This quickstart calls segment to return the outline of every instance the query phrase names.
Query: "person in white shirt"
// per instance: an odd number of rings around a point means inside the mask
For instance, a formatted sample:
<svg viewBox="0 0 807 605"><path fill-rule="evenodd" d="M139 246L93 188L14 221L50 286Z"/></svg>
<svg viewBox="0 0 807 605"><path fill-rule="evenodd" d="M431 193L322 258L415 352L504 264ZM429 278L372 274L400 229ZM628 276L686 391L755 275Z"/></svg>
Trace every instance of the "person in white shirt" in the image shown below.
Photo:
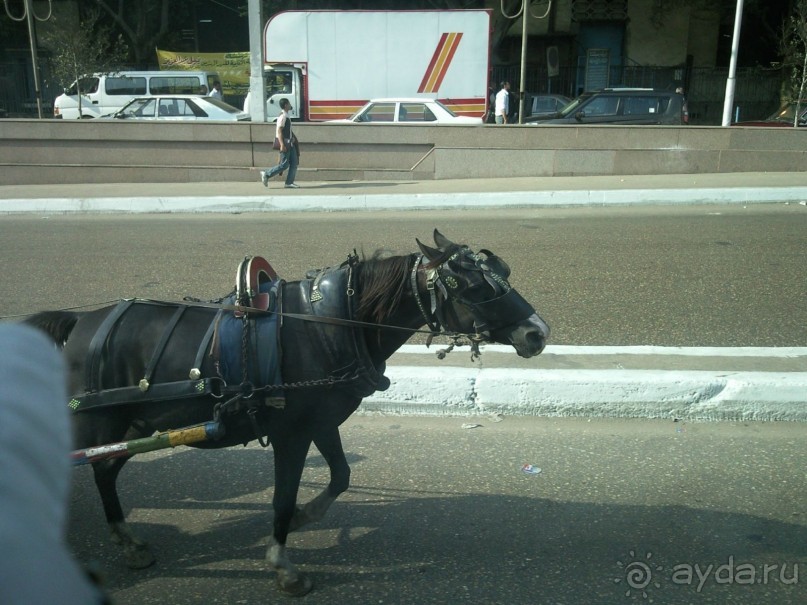
<svg viewBox="0 0 807 605"><path fill-rule="evenodd" d="M501 90L496 94L495 101L495 120L496 124L507 124L508 122L509 107L510 103L509 95L510 83L504 80L501 84Z"/></svg>
<svg viewBox="0 0 807 605"><path fill-rule="evenodd" d="M260 172L262 184L267 188L269 179L288 170L285 181L285 188L300 188L294 181L299 161L299 152L296 139L292 134L289 111L293 109L288 99L283 98L278 102L282 111L276 122L276 137L279 143L280 160L277 165Z"/></svg>
<svg viewBox="0 0 807 605"><path fill-rule="evenodd" d="M213 83L213 88L211 92L210 90L209 96L221 100L223 99L223 96L221 84L218 80Z"/></svg>

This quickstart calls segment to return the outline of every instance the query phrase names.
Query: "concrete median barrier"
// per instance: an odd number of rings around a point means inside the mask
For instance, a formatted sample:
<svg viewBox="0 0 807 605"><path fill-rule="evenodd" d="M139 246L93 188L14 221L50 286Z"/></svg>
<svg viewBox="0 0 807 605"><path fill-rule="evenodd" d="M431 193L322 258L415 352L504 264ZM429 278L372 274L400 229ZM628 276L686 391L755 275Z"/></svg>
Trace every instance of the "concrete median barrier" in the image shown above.
<svg viewBox="0 0 807 605"><path fill-rule="evenodd" d="M519 415L664 418L695 420L728 420L807 421L807 349L686 349L648 347L643 355L641 347L582 347L570 352L568 351L533 369L513 366L523 364L515 355L498 352L499 357L484 367L440 367L435 360L428 365L395 365L393 361L386 373L393 383L390 389L367 398L361 407L361 412L412 415L485 415L492 414ZM560 358L564 355L585 355L587 360L600 355L616 356L641 355L633 364L614 363L614 369L563 369L547 366L568 364ZM760 371L735 370L750 358ZM707 366L726 369L680 369L683 360L689 358L691 368ZM623 369L623 365L658 366L654 369ZM412 361L416 348L410 348L403 362Z"/></svg>

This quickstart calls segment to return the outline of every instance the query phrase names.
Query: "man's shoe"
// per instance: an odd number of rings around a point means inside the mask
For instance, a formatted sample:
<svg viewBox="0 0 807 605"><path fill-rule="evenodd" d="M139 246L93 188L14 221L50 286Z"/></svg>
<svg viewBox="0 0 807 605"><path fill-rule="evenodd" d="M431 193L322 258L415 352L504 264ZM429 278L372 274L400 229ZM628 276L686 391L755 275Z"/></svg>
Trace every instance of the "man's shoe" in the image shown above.
<svg viewBox="0 0 807 605"><path fill-rule="evenodd" d="M268 175L266 171L260 171L261 181L263 183L264 187L268 187L269 176Z"/></svg>
<svg viewBox="0 0 807 605"><path fill-rule="evenodd" d="M293 189L299 188L299 185L292 183L291 184L287 184L286 183L285 188L295 188Z"/></svg>

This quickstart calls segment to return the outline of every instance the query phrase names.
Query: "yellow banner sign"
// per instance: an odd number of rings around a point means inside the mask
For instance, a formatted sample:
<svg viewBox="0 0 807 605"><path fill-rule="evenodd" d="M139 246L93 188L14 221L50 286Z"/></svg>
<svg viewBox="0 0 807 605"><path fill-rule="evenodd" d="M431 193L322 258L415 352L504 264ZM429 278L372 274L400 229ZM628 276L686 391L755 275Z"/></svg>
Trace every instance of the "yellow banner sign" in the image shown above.
<svg viewBox="0 0 807 605"><path fill-rule="evenodd" d="M160 70L184 70L213 71L219 74L224 95L236 95L245 96L249 90L250 52L208 53L189 53L168 51L157 49L156 53Z"/></svg>

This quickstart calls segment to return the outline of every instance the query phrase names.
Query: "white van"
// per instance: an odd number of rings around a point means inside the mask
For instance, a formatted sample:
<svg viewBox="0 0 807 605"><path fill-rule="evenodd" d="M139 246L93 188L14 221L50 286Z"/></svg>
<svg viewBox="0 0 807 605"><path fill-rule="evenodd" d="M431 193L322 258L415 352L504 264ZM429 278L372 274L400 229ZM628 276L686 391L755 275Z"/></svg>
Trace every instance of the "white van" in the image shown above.
<svg viewBox="0 0 807 605"><path fill-rule="evenodd" d="M118 110L136 97L171 94L196 94L207 95L215 81L220 80L216 72L194 71L124 71L104 74L100 73L82 77L79 81L75 82L54 100L54 118L72 119L81 118L95 118ZM80 116L78 97L79 83L82 95Z"/></svg>

